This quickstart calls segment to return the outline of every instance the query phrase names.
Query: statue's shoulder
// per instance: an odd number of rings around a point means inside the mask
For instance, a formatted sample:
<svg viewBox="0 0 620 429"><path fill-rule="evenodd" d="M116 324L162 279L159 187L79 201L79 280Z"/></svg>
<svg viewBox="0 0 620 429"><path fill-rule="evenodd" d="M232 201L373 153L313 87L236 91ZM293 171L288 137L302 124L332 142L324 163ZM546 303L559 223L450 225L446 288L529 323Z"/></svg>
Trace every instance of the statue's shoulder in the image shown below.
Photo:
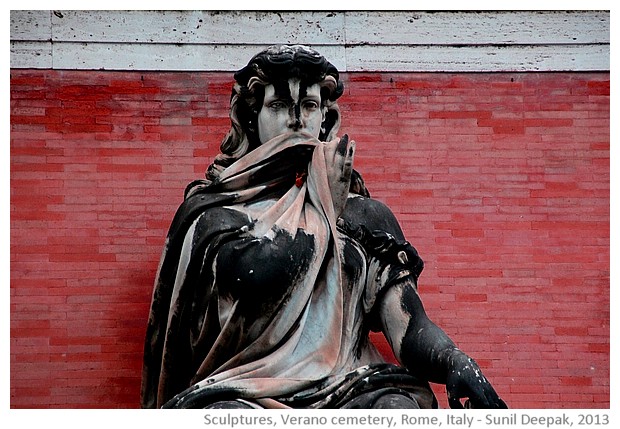
<svg viewBox="0 0 620 429"><path fill-rule="evenodd" d="M168 234L174 235L187 232L194 223L198 231L206 229L215 231L224 230L240 227L248 223L248 218L246 214L226 206L233 200L230 196L219 194L195 194L185 199L176 212Z"/></svg>
<svg viewBox="0 0 620 429"><path fill-rule="evenodd" d="M388 206L381 202L375 199L354 194L350 194L344 211L342 216L352 227L356 228L360 226L364 226L371 231L376 230L380 230L388 233L399 239L405 239L402 230L395 216Z"/></svg>

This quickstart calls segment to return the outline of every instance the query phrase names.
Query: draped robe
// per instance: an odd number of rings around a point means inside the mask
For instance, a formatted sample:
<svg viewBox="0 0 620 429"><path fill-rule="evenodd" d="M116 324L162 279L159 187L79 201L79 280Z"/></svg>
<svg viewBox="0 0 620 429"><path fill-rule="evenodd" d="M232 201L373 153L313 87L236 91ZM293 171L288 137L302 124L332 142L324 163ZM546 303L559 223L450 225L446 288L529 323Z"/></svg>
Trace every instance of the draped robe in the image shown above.
<svg viewBox="0 0 620 429"><path fill-rule="evenodd" d="M300 133L279 136L258 147L224 170L215 182L192 188L171 224L157 274L146 337L142 392L142 407L200 408L217 401L242 399L259 407L338 408L358 395L386 387L413 395L423 408L437 406L428 384L418 379L402 367L385 362L368 339L368 331L379 329L376 304L387 287L400 278L418 275L422 265L414 249L403 238L390 210L373 200L351 195L348 201L359 209L347 209L339 221L334 210L325 156L326 143ZM385 231L364 227L364 214L374 214L376 224L395 223ZM394 255L410 254L408 264Z"/></svg>

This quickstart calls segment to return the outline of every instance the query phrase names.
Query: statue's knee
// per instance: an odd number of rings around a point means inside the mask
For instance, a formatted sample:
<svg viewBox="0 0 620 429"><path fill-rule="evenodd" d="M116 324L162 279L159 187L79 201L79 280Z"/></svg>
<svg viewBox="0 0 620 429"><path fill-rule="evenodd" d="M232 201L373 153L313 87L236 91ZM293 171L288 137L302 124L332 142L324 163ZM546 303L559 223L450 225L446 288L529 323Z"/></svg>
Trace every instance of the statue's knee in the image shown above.
<svg viewBox="0 0 620 429"><path fill-rule="evenodd" d="M372 406L372 409L419 409L420 407L417 401L413 398L409 396L404 394L392 393L387 393L377 398Z"/></svg>
<svg viewBox="0 0 620 429"><path fill-rule="evenodd" d="M384 388L377 390L363 393L342 406L342 408L349 409L421 409L420 405L414 397L406 392L390 388Z"/></svg>

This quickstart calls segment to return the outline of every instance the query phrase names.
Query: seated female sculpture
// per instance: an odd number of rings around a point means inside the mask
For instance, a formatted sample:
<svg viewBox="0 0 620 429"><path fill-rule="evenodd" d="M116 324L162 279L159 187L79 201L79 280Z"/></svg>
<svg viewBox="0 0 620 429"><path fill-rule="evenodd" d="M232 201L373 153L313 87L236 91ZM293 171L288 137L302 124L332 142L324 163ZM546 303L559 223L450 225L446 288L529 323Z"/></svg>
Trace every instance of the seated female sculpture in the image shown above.
<svg viewBox="0 0 620 429"><path fill-rule="evenodd" d="M352 168L355 145L347 136L336 138L341 118L336 101L344 91L336 68L314 50L301 46L272 47L258 54L236 74L231 101L231 129L221 144L221 151L207 171L207 179L191 183L171 225L156 280L146 339L142 392L142 407L191 408L432 408L438 405L428 382L446 383L450 407L462 407L461 399L468 399L470 406L484 408L506 407L473 360L457 348L445 333L428 319L417 292L417 279L424 266L415 249L407 242L393 213L382 203L370 198L360 175ZM383 331L401 365L387 363L369 340L369 331Z"/></svg>

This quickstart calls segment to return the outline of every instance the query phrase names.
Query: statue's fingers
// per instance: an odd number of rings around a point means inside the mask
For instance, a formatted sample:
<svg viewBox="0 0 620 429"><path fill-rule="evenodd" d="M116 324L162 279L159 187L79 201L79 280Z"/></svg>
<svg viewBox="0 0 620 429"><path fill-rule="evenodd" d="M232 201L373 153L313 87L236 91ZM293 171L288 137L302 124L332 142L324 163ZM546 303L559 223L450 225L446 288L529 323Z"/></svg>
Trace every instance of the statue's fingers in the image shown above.
<svg viewBox="0 0 620 429"><path fill-rule="evenodd" d="M472 409L482 409L495 408L491 406L491 402L484 395L480 396L472 395L468 400Z"/></svg>
<svg viewBox="0 0 620 429"><path fill-rule="evenodd" d="M447 391L448 403L451 409L461 409L464 407L463 406L460 400L462 396L459 393L459 391L456 386L445 386L447 387Z"/></svg>
<svg viewBox="0 0 620 429"><path fill-rule="evenodd" d="M483 389L476 389L476 390L470 399L473 408L480 409L506 409L507 407L506 403L501 399L489 384L488 387Z"/></svg>
<svg viewBox="0 0 620 429"><path fill-rule="evenodd" d="M355 148L354 142L350 141L346 134L341 138L327 143L325 147L325 157L327 165L327 169L335 212L339 217L345 207L349 190L352 172L353 158Z"/></svg>
<svg viewBox="0 0 620 429"><path fill-rule="evenodd" d="M345 156L344 154L342 173L344 181L349 182L351 178L353 167L353 162L355 151L355 141L350 141L347 146Z"/></svg>
<svg viewBox="0 0 620 429"><path fill-rule="evenodd" d="M487 400L488 398L488 404L489 402L488 408L502 409L506 409L508 408L506 403L502 400L492 387L491 388L489 384L489 389L487 389L486 394Z"/></svg>
<svg viewBox="0 0 620 429"><path fill-rule="evenodd" d="M330 177L340 182L349 182L352 174L353 166L353 159L355 151L355 143L349 139L347 135L345 135L337 141L335 140L326 144L325 151L325 157Z"/></svg>
<svg viewBox="0 0 620 429"><path fill-rule="evenodd" d="M342 170L344 162L344 158L341 153L342 149L342 139L339 141L333 141L326 143L325 150L325 158L327 165L328 171L331 171L330 175L337 174Z"/></svg>
<svg viewBox="0 0 620 429"><path fill-rule="evenodd" d="M346 140L344 136L338 142L334 142L330 146L331 155L330 159L332 164L332 168L336 171L340 172L342 170L344 162L344 155L343 148L346 148L347 141L344 145L342 140Z"/></svg>
<svg viewBox="0 0 620 429"><path fill-rule="evenodd" d="M449 405L451 409L463 409L463 406L461 402L460 403L460 398L456 397L449 397L448 400Z"/></svg>
<svg viewBox="0 0 620 429"><path fill-rule="evenodd" d="M347 134L344 134L340 139L337 145L336 150L337 154L344 157L346 155L347 149L349 142L349 138Z"/></svg>

